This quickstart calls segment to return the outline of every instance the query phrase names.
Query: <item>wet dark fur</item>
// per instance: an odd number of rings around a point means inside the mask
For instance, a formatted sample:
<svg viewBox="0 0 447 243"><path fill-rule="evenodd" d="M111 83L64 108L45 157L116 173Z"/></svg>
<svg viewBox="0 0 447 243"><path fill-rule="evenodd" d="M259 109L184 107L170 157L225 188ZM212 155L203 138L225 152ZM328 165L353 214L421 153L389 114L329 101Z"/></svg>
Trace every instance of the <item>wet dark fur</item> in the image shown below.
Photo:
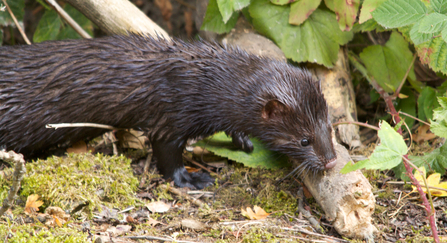
<svg viewBox="0 0 447 243"><path fill-rule="evenodd" d="M29 46L0 47L0 145L27 155L32 155L59 144L67 144L100 135L106 130L89 128L78 128L46 129L45 125L51 123L64 123L87 122L111 125L122 128L141 128L150 130L150 139L159 170L166 177L173 178L177 185L201 188L210 184L212 178L204 174L188 174L183 166L181 154L188 138L210 135L218 131L244 136L249 134L262 140L273 150L283 153L302 162L302 170L320 171L328 162L336 159L331 139L331 129L327 107L319 86L314 84L308 72L285 63L255 56L235 48L223 47L217 44L202 42L187 43L177 40L171 43L164 41L133 35L101 38L90 40L77 40L46 42ZM305 138L311 143L302 147L301 142Z"/></svg>

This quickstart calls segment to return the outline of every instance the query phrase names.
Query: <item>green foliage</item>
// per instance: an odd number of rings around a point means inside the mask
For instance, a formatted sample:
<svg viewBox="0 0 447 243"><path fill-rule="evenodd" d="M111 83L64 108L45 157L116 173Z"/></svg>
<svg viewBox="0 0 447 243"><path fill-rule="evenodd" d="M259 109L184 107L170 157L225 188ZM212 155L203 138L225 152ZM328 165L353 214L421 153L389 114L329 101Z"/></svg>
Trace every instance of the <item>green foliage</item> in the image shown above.
<svg viewBox="0 0 447 243"><path fill-rule="evenodd" d="M370 158L366 160L360 161L355 164L348 163L341 171L341 173L347 173L355 170L364 168L369 169L379 169L381 170L390 169L397 166L402 162L402 158L407 152L407 147L401 135L394 130L386 121L381 121L381 128L378 133L381 142L375 149L373 153Z"/></svg>
<svg viewBox="0 0 447 243"><path fill-rule="evenodd" d="M434 121L431 121L430 129L436 136L447 138L447 97L438 97L438 101L441 107L435 109L433 113L433 117Z"/></svg>
<svg viewBox="0 0 447 243"><path fill-rule="evenodd" d="M298 26L290 25L288 19L289 8L284 6L277 6L272 4L267 0L254 0L249 7L250 14L253 18L253 23L256 29L263 34L271 38L283 51L287 57L297 62L315 62L331 68L337 59L338 55L339 46L347 43L353 36L351 32L342 32L335 21L335 14L327 10L316 9L302 25Z"/></svg>
<svg viewBox="0 0 447 243"><path fill-rule="evenodd" d="M65 24L55 10L49 9L51 10L46 10L39 22L33 37L33 42L40 42L48 40L78 39L82 37L70 26ZM67 3L64 7L64 10L85 30L91 35L92 35L93 26L90 20L89 20L78 11Z"/></svg>
<svg viewBox="0 0 447 243"><path fill-rule="evenodd" d="M353 0L349 1L343 0L334 0L334 12L336 13L339 26L341 30L347 31L351 30L356 20L358 10L359 6L360 0Z"/></svg>
<svg viewBox="0 0 447 243"><path fill-rule="evenodd" d="M443 84L435 89L431 87L425 87L420 94L418 100L418 117L423 120L432 120L433 118L433 111L440 106L439 105L437 98L439 97L446 96L447 84L447 82L444 82Z"/></svg>
<svg viewBox="0 0 447 243"><path fill-rule="evenodd" d="M18 22L23 22L24 10L25 4L25 0L7 0L8 5L16 18ZM5 8L5 11L0 11L0 27L3 26L15 26L15 24L8 11ZM2 1L0 1L0 6L4 6Z"/></svg>
<svg viewBox="0 0 447 243"><path fill-rule="evenodd" d="M366 67L368 74L375 79L378 84L387 92L391 92L395 91L403 79L407 70L411 64L413 56L408 46L408 44L400 34L394 31L385 46L377 45L368 46L360 53L360 57ZM416 79L414 72L414 68L412 68L409 75L410 79Z"/></svg>
<svg viewBox="0 0 447 243"><path fill-rule="evenodd" d="M376 8L372 13L373 18L381 25L387 28L399 28L403 35L413 42L423 64L429 64L433 71L447 73L447 42L447 5L445 0L438 0L427 2L428 7L420 0L388 0Z"/></svg>
<svg viewBox="0 0 447 243"><path fill-rule="evenodd" d="M361 24L371 19L372 17L371 12L384 2L387 0L365 0L362 5L361 11L359 17L359 23Z"/></svg>
<svg viewBox="0 0 447 243"><path fill-rule="evenodd" d="M209 0L207 10L200 30L213 31L220 34L228 32L235 26L239 13L235 12L231 14L233 15L225 22L224 23L223 17L219 9L218 4L216 0Z"/></svg>
<svg viewBox="0 0 447 243"><path fill-rule="evenodd" d="M320 4L321 0L301 0L293 3L290 6L289 23L293 25L299 25L303 23L317 8ZM273 0L272 3L274 2Z"/></svg>
<svg viewBox="0 0 447 243"><path fill-rule="evenodd" d="M225 157L243 164L250 167L275 168L283 168L289 166L287 157L278 153L271 151L264 146L261 142L254 138L250 138L254 146L254 150L249 154L243 151L237 149L228 136L224 132L220 132L207 139L198 142L195 145L205 148L210 151L220 156Z"/></svg>
<svg viewBox="0 0 447 243"><path fill-rule="evenodd" d="M0 238L5 240L8 238L3 234L9 233L12 237L7 240L7 242L12 243L20 243L24 242L31 243L40 243L44 242L59 243L69 243L88 242L89 234L77 230L77 229L61 227L62 228L49 228L42 226L30 225L27 224L23 225L14 225L9 229L4 225L0 225Z"/></svg>

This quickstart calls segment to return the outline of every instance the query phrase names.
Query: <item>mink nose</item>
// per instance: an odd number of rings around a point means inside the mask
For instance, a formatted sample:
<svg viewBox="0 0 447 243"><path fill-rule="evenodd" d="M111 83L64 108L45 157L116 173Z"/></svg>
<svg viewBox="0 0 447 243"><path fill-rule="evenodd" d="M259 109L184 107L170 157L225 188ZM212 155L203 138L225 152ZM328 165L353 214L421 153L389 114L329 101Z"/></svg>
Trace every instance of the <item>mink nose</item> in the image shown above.
<svg viewBox="0 0 447 243"><path fill-rule="evenodd" d="M325 165L325 169L328 170L334 167L335 167L336 163L337 165L337 160L338 159L334 158L332 159L327 163Z"/></svg>

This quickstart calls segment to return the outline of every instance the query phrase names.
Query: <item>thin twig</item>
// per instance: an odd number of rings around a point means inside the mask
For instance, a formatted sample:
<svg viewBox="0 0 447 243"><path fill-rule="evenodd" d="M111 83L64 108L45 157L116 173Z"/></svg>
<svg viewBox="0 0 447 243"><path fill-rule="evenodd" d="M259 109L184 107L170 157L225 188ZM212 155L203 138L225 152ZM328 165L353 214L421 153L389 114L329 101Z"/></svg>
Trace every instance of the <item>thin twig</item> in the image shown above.
<svg viewBox="0 0 447 243"><path fill-rule="evenodd" d="M162 241L166 241L184 243L196 243L192 241L185 241L179 240L172 238L167 238L152 236L128 236L126 237L120 237L117 239L121 238L130 239L138 240L137 239L153 240Z"/></svg>
<svg viewBox="0 0 447 243"><path fill-rule="evenodd" d="M52 128L56 129L61 128L67 128L72 127L70 128L77 127L86 127L99 128L113 130L125 130L121 128L118 128L108 125L92 123L60 123L58 124L48 124L44 127L48 128Z"/></svg>
<svg viewBox="0 0 447 243"><path fill-rule="evenodd" d="M167 185L160 185L159 187L164 190L167 190L172 193L185 198L186 199L190 201L195 205L199 207L201 207L203 204L204 203L200 200L190 196L187 194L175 188L166 186Z"/></svg>
<svg viewBox="0 0 447 243"><path fill-rule="evenodd" d="M18 29L26 43L29 45L32 43L30 42L22 28L19 24L16 18L6 1L7 0L3 0L3 2L7 9L10 15Z"/></svg>
<svg viewBox="0 0 447 243"><path fill-rule="evenodd" d="M401 89L407 78L411 70L411 69L413 66L417 56L417 53L415 53L411 63L410 64L401 82L399 86L393 95L394 97L398 97L399 94Z"/></svg>
<svg viewBox="0 0 447 243"><path fill-rule="evenodd" d="M398 113L403 115L411 118L418 121L419 122L427 125L430 126L430 124L422 120L407 113L400 111L398 111L400 112Z"/></svg>
<svg viewBox="0 0 447 243"><path fill-rule="evenodd" d="M339 121L341 122L337 122L332 124L333 126L337 126L343 124L354 124L360 126L366 127L374 130L379 131L380 129L379 127L365 123L354 121Z"/></svg>
<svg viewBox="0 0 447 243"><path fill-rule="evenodd" d="M52 6L55 11L75 30L80 36L86 39L88 39L92 38L85 30L64 11L62 7L59 6L55 0L46 0L48 4Z"/></svg>

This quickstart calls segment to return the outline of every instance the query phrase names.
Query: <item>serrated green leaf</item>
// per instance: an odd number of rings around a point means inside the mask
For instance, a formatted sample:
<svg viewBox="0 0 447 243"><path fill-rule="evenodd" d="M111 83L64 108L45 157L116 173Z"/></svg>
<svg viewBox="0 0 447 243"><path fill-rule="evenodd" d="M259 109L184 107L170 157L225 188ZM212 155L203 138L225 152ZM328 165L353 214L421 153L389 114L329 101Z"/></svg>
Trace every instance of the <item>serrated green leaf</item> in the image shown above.
<svg viewBox="0 0 447 243"><path fill-rule="evenodd" d="M423 18L427 13L427 9L425 5L419 0L389 0L381 4L379 7L377 7L372 13L373 18L380 24L385 27L390 28L395 28L405 26L416 22Z"/></svg>
<svg viewBox="0 0 447 243"><path fill-rule="evenodd" d="M33 42L36 43L41 42L47 40L55 40L57 36L59 33L62 22L59 16L55 10L45 10L45 12L41 18L38 24L35 33L34 31Z"/></svg>
<svg viewBox="0 0 447 243"><path fill-rule="evenodd" d="M424 33L435 33L440 31L445 28L445 24L447 21L447 16L443 14L437 13L432 13L428 15L423 17L420 22L419 27L419 32Z"/></svg>
<svg viewBox="0 0 447 243"><path fill-rule="evenodd" d="M445 0L430 0L431 5L433 8L433 10L439 13L443 14L447 14L447 1Z"/></svg>
<svg viewBox="0 0 447 243"><path fill-rule="evenodd" d="M393 32L389 40L384 46L378 45L370 46L366 48L360 53L360 57L367 69L370 76L372 76L383 89L388 92L393 92L400 84L406 72L412 61L413 56L408 46L408 44L400 34L396 32ZM414 79L415 79L414 69L412 66L409 76Z"/></svg>
<svg viewBox="0 0 447 243"><path fill-rule="evenodd" d="M216 0L210 0L208 4L208 5L202 26L201 25L201 30L212 31L221 34L228 32L234 27L237 21L239 14L238 12L233 12L233 13L229 20L225 23L221 14L218 7L217 2Z"/></svg>
<svg viewBox="0 0 447 243"><path fill-rule="evenodd" d="M402 162L402 158L407 152L407 148L405 143L401 135L394 130L386 121L381 121L380 128L381 129L377 132L381 142L375 149L373 153L368 160L361 161L356 164L360 165L351 166L353 165L345 166L343 169L344 172L348 172L357 169L365 168L366 169L379 169L381 170L390 169L397 166Z"/></svg>
<svg viewBox="0 0 447 243"><path fill-rule="evenodd" d="M372 18L371 12L375 10L379 5L386 1L387 0L365 0L362 5L362 6L359 17L359 23L361 24Z"/></svg>
<svg viewBox="0 0 447 243"><path fill-rule="evenodd" d="M412 42L416 45L426 42L432 39L433 38L433 34L427 34L420 32L419 31L420 22L416 22L411 29L409 35L410 33L410 38Z"/></svg>
<svg viewBox="0 0 447 243"><path fill-rule="evenodd" d="M437 97L437 100L440 105L440 107L436 108L433 113L433 119L436 120L446 120L447 118L447 97Z"/></svg>
<svg viewBox="0 0 447 243"><path fill-rule="evenodd" d="M434 89L431 87L425 87L420 94L418 98L418 118L422 120L429 120L433 119L433 110L439 106L439 105L436 98L438 96L438 92Z"/></svg>
<svg viewBox="0 0 447 243"><path fill-rule="evenodd" d="M273 168L282 168L290 166L288 157L284 155L268 150L260 141L254 138L250 138L253 144L254 148L253 152L247 153L237 149L228 136L224 132L220 132L207 139L197 142L195 145L206 149L220 156L225 157L243 164L249 167L260 167L272 169Z"/></svg>
<svg viewBox="0 0 447 243"><path fill-rule="evenodd" d="M299 0L299 1L292 3L290 8L289 23L293 25L299 25L303 23L317 8L321 2L321 0Z"/></svg>
<svg viewBox="0 0 447 243"><path fill-rule="evenodd" d="M440 137L447 138L447 121L445 120L441 120L439 121L432 121L430 126L430 130L436 135Z"/></svg>
<svg viewBox="0 0 447 243"><path fill-rule="evenodd" d="M11 10L16 18L19 22L23 22L24 11L25 5L25 1L23 0L7 0L7 2ZM15 24L8 11L6 10L4 11L0 11L0 26L15 26ZM3 6L3 2L0 2L0 6Z"/></svg>
<svg viewBox="0 0 447 243"><path fill-rule="evenodd" d="M288 24L289 9L285 6L279 6L271 4L268 0L253 0L249 7L250 14L253 18L253 24L258 31L272 39L283 51L287 57L297 62L312 62L321 64L331 68L338 57L338 51L340 46L351 40L353 36L352 32L342 32L335 21L335 14L326 10L316 9L312 15L300 26L296 26Z"/></svg>
<svg viewBox="0 0 447 243"><path fill-rule="evenodd" d="M347 31L351 30L356 20L359 7L360 0L352 0L348 1L344 0L335 0L334 3L335 12L337 17L337 20L339 24L339 28L343 31Z"/></svg>

